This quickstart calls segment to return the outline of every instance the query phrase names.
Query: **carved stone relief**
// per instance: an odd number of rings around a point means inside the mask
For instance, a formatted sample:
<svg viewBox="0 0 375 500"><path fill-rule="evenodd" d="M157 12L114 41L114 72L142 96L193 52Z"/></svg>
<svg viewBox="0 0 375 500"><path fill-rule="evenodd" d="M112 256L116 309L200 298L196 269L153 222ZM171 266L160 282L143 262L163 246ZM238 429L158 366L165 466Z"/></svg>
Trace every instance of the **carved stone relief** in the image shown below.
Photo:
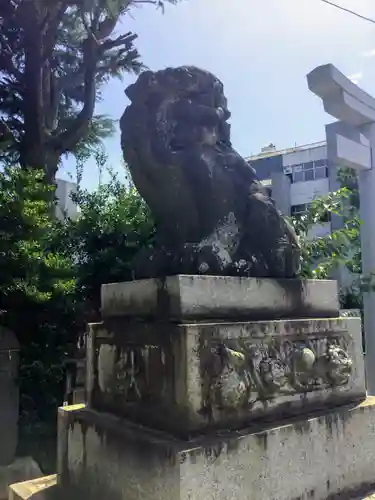
<svg viewBox="0 0 375 500"><path fill-rule="evenodd" d="M347 353L347 346L343 336L334 339L320 338L303 341L275 341L268 344L254 344L253 340L243 339L234 341L230 340L219 342L203 349L202 364L204 406L206 410L214 408L225 410L240 410L251 409L255 403L260 402L264 403L278 396L290 394L310 392L314 390L344 386L349 382L352 371L352 362Z"/></svg>
<svg viewBox="0 0 375 500"><path fill-rule="evenodd" d="M166 365L165 354L161 346L146 345L142 346L134 345L123 347L109 346L104 344L100 347L97 361L98 383L98 387L101 392L110 394L117 398L121 398L124 402L138 402L147 399L158 399L162 398L165 390L166 382L166 374L165 369Z"/></svg>
<svg viewBox="0 0 375 500"><path fill-rule="evenodd" d="M335 330L326 329L314 333L306 331L306 324L301 323L283 335L269 335L263 331L245 329L240 338L224 325L216 330L206 325L198 328L184 327L187 335L191 335L189 344L176 345L172 342L157 344L129 341L124 339L105 336L97 340L93 363L94 369L92 399L93 407L164 427L172 426L182 431L187 426L194 428L213 423L219 425L234 425L238 418L243 422L272 415L278 412L292 413L300 408L336 400L336 396L343 400L355 380L355 368L348 354L353 352L352 336L334 325Z"/></svg>

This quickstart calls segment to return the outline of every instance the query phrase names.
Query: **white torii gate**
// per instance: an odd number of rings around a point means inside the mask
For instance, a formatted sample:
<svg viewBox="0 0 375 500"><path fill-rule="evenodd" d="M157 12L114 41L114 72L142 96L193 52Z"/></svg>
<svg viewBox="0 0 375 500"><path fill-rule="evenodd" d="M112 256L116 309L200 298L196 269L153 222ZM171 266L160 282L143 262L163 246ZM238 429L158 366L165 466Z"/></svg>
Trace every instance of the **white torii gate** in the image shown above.
<svg viewBox="0 0 375 500"><path fill-rule="evenodd" d="M338 165L346 166L355 169L358 173L360 204L360 214L362 222L361 232L362 270L364 275L375 272L375 99L352 82L335 67L331 63L316 68L307 75L309 89L315 94L322 99L324 108L327 113L339 120L326 126L327 149L328 159ZM364 294L364 325L366 344L366 376L367 390L370 395L375 395L375 292L370 291Z"/></svg>

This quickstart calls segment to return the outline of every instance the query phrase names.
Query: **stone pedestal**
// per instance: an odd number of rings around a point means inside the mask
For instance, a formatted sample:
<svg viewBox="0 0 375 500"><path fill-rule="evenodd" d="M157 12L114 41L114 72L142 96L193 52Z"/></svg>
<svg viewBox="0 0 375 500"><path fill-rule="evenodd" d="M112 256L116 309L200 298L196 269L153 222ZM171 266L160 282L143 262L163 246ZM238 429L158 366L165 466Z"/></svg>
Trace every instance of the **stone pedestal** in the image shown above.
<svg viewBox="0 0 375 500"><path fill-rule="evenodd" d="M120 320L107 321L91 326L89 341L88 374L88 399L90 408L126 417L140 423L184 437L212 428L244 427L252 423L274 420L295 414L363 399L366 395L362 351L360 318L337 318L333 319L288 320L247 322L177 324L156 323L152 324Z"/></svg>
<svg viewBox="0 0 375 500"><path fill-rule="evenodd" d="M339 307L337 285L336 281L324 280L269 279L208 276L178 275L160 279L151 279L103 285L101 293L102 317L125 317L184 322L213 319L228 320L252 319L258 320L287 318L338 317Z"/></svg>
<svg viewBox="0 0 375 500"><path fill-rule="evenodd" d="M336 283L327 281L268 280L190 276L175 276L162 281L156 280L104 285L102 291L102 322L91 325L87 340L86 373L86 406L63 407L59 412L59 484L62 492L72 498L101 499L108 496L120 500L155 499L166 500L222 498L226 500L247 498L278 499L301 498L316 488L316 499L326 498L325 494L347 488L354 481L340 479L339 466L351 470L344 458L334 458L336 451L347 452L345 422L354 416L343 407L356 404L366 398L360 317L339 317ZM324 416L309 421L309 414L324 411ZM320 468L325 470L326 484L321 485ZM357 408L358 416L363 414L362 406ZM358 481L369 475L365 470Z"/></svg>
<svg viewBox="0 0 375 500"><path fill-rule="evenodd" d="M136 425L111 415L99 413L93 410L64 407L59 410L59 481L66 498L73 500L85 498L92 500L207 500L284 500L305 499L324 500L358 498L362 492L370 491L375 482L374 466L375 456L375 400L371 399L358 406L330 410L320 415L284 421L258 429L224 433L219 436L206 436L187 442Z"/></svg>
<svg viewBox="0 0 375 500"><path fill-rule="evenodd" d="M87 390L89 407L128 418L132 420L185 438L208 429L242 428L255 422L264 422L311 410L364 399L365 390L360 318L340 318L336 283L331 281L263 280L249 278L190 276L176 276L164 279L102 285L102 306L103 322L91 325L87 345ZM294 319L258 320L270 316ZM295 319L301 312L305 319ZM255 316L258 321L247 321Z"/></svg>

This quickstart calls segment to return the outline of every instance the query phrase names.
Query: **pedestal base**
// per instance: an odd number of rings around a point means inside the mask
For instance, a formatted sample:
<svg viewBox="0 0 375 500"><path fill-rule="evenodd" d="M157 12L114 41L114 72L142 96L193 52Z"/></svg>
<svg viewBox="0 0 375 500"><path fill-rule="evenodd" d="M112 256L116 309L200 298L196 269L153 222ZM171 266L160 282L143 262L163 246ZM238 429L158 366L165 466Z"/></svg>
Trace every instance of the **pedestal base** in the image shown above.
<svg viewBox="0 0 375 500"><path fill-rule="evenodd" d="M242 500L246 499L271 500L346 498L369 489L375 482L375 397L358 406L341 408L323 415L282 422L276 427L202 437L189 442L180 441L162 433L158 433L112 416L98 413L80 406L64 407L59 410L59 436L58 479L63 498L94 500L110 499L117 500L189 500Z"/></svg>
<svg viewBox="0 0 375 500"><path fill-rule="evenodd" d="M56 473L55 475L46 476L31 480L13 484L9 488L9 493L8 500L58 500L58 494L56 486L57 482Z"/></svg>
<svg viewBox="0 0 375 500"><path fill-rule="evenodd" d="M13 463L6 466L0 466L0 500L4 500L8 498L8 488L11 484L22 481L33 479L40 477L42 473L37 463L30 457L23 457L19 458L16 458Z"/></svg>

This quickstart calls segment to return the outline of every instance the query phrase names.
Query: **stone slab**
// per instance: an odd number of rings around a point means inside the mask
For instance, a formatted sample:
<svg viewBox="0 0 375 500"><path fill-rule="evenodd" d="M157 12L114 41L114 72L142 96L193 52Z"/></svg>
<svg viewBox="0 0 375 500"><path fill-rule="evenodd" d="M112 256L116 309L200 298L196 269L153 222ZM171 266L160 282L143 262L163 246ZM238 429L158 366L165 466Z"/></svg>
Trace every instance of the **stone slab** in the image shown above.
<svg viewBox="0 0 375 500"><path fill-rule="evenodd" d="M58 482L65 498L76 499L101 500L105 498L133 500L254 500L272 500L311 499L318 500L354 498L374 487L375 437L375 402L372 398L359 406L342 408L325 414L281 422L276 426L195 439L188 443L180 441L112 416L85 409L71 411L66 407L59 410Z"/></svg>
<svg viewBox="0 0 375 500"><path fill-rule="evenodd" d="M300 317L333 317L339 315L339 307L337 282L327 280L306 280L268 279L189 275L177 275L160 280L152 279L101 285L101 309L102 317L124 316L146 318L170 319L180 321L187 320L210 319L274 319Z"/></svg>
<svg viewBox="0 0 375 500"><path fill-rule="evenodd" d="M87 341L87 390L89 407L116 414L187 439L194 434L212 428L242 428L256 421L274 420L286 416L364 399L366 394L362 345L361 319L357 317L346 318L263 321L254 322L173 324L126 321L122 318L91 325Z"/></svg>
<svg viewBox="0 0 375 500"><path fill-rule="evenodd" d="M0 467L0 500L4 500L8 498L8 487L12 484L18 482L37 478L42 475L40 468L33 458L29 457L21 457L15 459L13 463L9 465Z"/></svg>
<svg viewBox="0 0 375 500"><path fill-rule="evenodd" d="M15 335L10 331L2 326L0 326L0 364L1 368L0 373L0 444L0 466L6 466L12 463L15 458L18 441L19 394L18 370L19 364L19 344Z"/></svg>
<svg viewBox="0 0 375 500"><path fill-rule="evenodd" d="M53 494L56 490L57 484L57 474L41 477L36 479L13 484L9 488L9 493L8 500L52 500L57 496Z"/></svg>

